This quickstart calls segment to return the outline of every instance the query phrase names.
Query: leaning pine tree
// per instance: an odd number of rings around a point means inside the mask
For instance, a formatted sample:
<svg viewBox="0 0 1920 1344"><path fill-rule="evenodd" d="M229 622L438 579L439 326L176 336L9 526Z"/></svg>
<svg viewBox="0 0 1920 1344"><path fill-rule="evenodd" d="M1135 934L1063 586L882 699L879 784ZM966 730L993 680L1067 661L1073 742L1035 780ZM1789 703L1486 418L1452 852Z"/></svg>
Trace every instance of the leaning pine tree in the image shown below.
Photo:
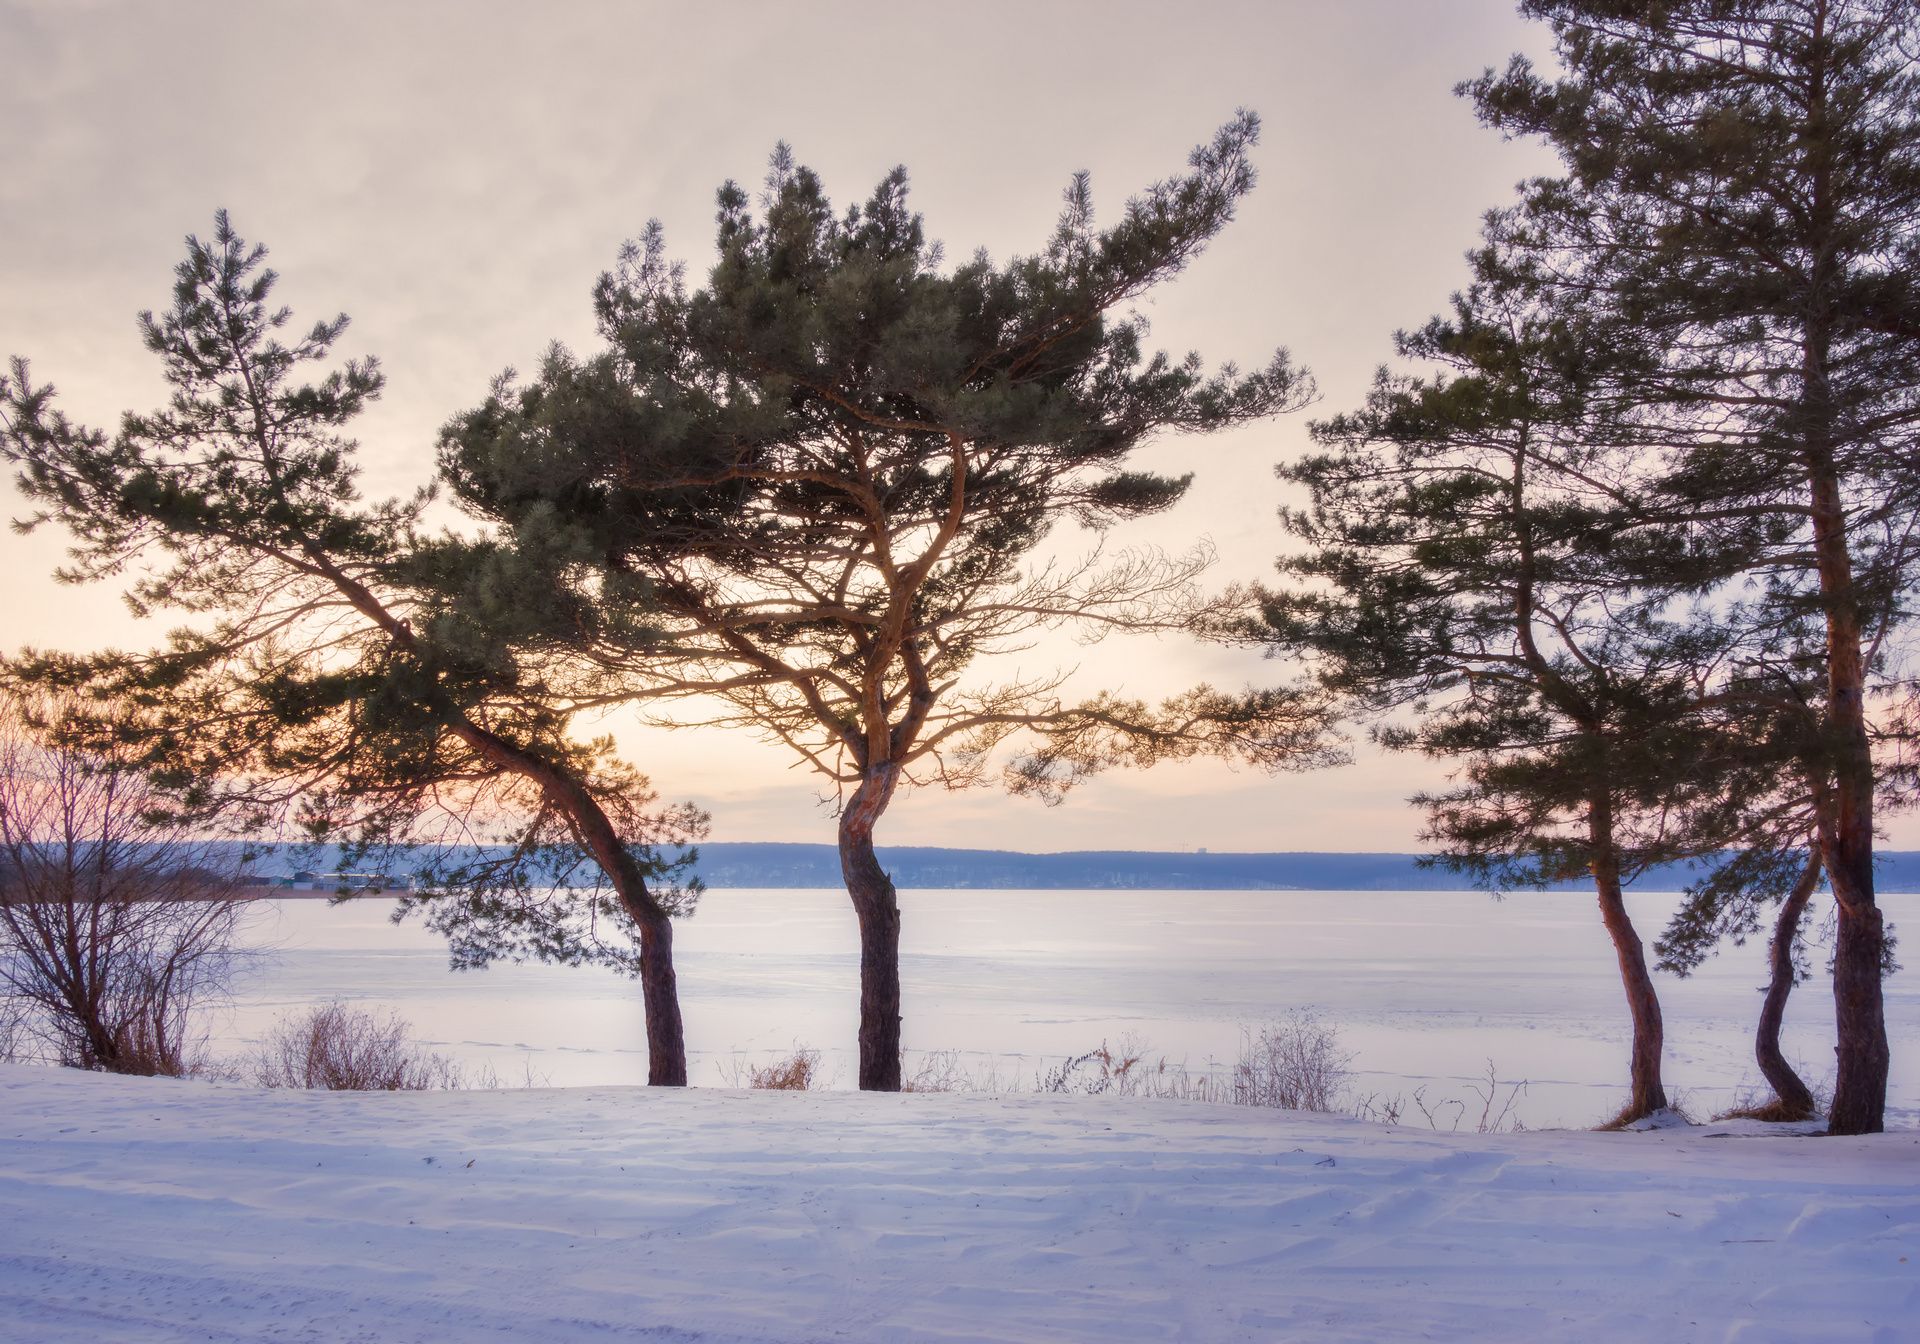
<svg viewBox="0 0 1920 1344"><path fill-rule="evenodd" d="M1309 385L1281 354L1250 375L1142 352L1145 324L1126 307L1180 270L1227 222L1250 185L1257 120L1244 113L1193 154L1190 171L1133 199L1111 229L1095 229L1085 176L1074 179L1057 233L1041 253L996 266L983 253L948 271L907 204L905 171L892 172L864 204L836 213L814 174L777 152L760 215L731 182L719 192L718 260L703 286L689 292L653 228L600 285L596 302L606 350L584 361L557 351L531 383L509 384L446 430L442 469L462 504L501 525L500 544L528 563L550 557L555 608L574 626L570 652L596 660L662 722L742 725L790 748L837 789L841 868L862 936L859 1086L894 1091L901 1077L900 906L874 850L876 825L904 784L966 785L982 778L994 748L1016 736L1007 782L1050 798L1096 769L1208 752L1279 765L1317 757L1322 715L1313 697L1291 692L1229 695L1203 686L1157 705L1108 694L1069 698L1061 675L981 676L995 653L1026 647L1038 631L1180 631L1210 612L1193 584L1206 555L1036 556L1061 523L1098 528L1167 510L1188 481L1127 469L1128 455L1157 434L1218 430L1299 406Z"/></svg>
<svg viewBox="0 0 1920 1344"><path fill-rule="evenodd" d="M373 360L349 360L309 382L299 375L328 362L347 321L340 316L284 342L290 312L269 305L275 277L220 213L212 240L189 239L169 311L140 321L173 394L166 408L125 417L114 435L72 424L18 359L0 383L0 452L20 467L20 490L74 539L70 582L143 571L127 595L137 611L176 610L201 619L157 651L72 657L29 653L6 664L8 680L118 707L121 717L97 725L205 819L248 831L285 822L357 850L402 848L410 865L435 854L425 892L402 900L450 938L456 965L473 966L501 957L609 964L641 979L652 1084L685 1085L687 1060L673 964L671 917L690 902L651 843L689 841L703 822L690 808L661 808L644 778L612 756L610 744L574 738L569 669L537 653L540 607L517 601L511 574L472 566L458 541L422 539L417 526L424 500L370 505L359 500L353 444L341 432L384 385Z"/></svg>
<svg viewBox="0 0 1920 1344"><path fill-rule="evenodd" d="M1625 1124L1665 1107L1662 1012L1641 936L1627 910L1623 888L1638 873L1713 843L1739 763L1724 760L1696 687L1726 652L1712 622L1686 622L1641 603L1608 542L1635 516L1636 457L1590 399L1595 372L1633 357L1604 347L1572 311L1545 309L1492 251L1481 258L1481 282L1445 317L1398 339L1399 354L1437 372L1422 376L1382 373L1365 408L1314 426L1322 451L1280 469L1281 477L1306 488L1310 504L1282 517L1305 550L1280 562L1293 584L1267 595L1260 635L1278 652L1308 658L1353 711L1375 717L1384 744L1460 763L1454 788L1421 797L1441 862L1495 891L1584 878L1593 884L1633 1022L1629 1098L1612 1123Z"/></svg>
<svg viewBox="0 0 1920 1344"><path fill-rule="evenodd" d="M1877 763L1871 701L1920 574L1913 520L1920 493L1920 12L1910 0L1525 0L1522 11L1551 23L1560 73L1546 78L1522 58L1466 87L1485 121L1506 133L1541 138L1561 157L1563 173L1528 185L1521 204L1495 218L1497 235L1554 277L1555 296L1604 313L1657 360L1623 391L1664 422L1667 477L1647 525L1670 530L1688 563L1669 576L1672 592L1705 591L1743 574L1767 596L1741 608L1757 632L1812 618L1819 628L1818 777L1813 793L1815 843L1839 910L1833 977L1839 1043L1830 1129L1851 1135L1882 1129L1889 1062L1882 984L1886 936L1872 878L1875 814L1886 773Z"/></svg>

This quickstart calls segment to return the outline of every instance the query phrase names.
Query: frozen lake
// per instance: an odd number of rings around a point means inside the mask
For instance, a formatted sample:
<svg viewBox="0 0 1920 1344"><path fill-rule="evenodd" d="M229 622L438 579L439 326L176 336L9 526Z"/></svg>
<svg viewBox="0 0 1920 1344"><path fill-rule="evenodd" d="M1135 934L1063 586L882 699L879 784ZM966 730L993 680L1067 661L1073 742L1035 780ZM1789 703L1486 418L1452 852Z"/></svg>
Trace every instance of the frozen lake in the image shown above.
<svg viewBox="0 0 1920 1344"><path fill-rule="evenodd" d="M1497 902L1478 892L1200 891L904 891L905 1042L910 1053L958 1049L973 1067L1033 1086L1036 1071L1129 1033L1191 1069L1234 1060L1242 1028L1305 1007L1338 1027L1361 1093L1426 1093L1428 1102L1461 1097L1492 1061L1501 1079L1528 1083L1515 1114L1530 1127L1594 1124L1623 1100L1628 1035L1624 1000L1592 897L1577 893L1528 894ZM414 924L390 924L391 902L262 901L250 919L251 939L264 950L215 1032L216 1051L237 1049L283 1012L333 997L396 1009L432 1047L516 1083L530 1073L555 1086L645 1081L637 986L604 970L501 965L482 972L450 972L441 940ZM737 1059L763 1060L799 1044L820 1048L831 1085L852 1086L858 947L847 897L839 891L721 889L705 893L698 915L679 924L676 946L694 1083L722 1085ZM1700 1119L1758 1080L1750 1049L1765 948L1729 948L1688 981L1659 976L1666 1018L1668 1088ZM1888 981L1894 1124L1920 1123L1920 989L1909 972ZM1822 968L1790 1003L1785 1048L1814 1082L1831 1075L1831 986ZM1643 937L1658 933L1677 897L1645 892L1629 898ZM1892 923L1920 914L1920 895L1883 897Z"/></svg>

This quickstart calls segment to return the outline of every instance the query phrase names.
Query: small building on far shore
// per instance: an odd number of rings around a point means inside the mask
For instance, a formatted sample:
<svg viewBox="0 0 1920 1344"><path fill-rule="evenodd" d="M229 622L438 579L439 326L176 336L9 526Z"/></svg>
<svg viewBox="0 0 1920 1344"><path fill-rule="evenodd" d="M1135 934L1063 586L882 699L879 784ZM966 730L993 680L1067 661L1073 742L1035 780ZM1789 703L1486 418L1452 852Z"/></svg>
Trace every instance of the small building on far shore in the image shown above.
<svg viewBox="0 0 1920 1344"><path fill-rule="evenodd" d="M393 876L385 874L347 872L324 874L309 870L297 870L290 874L253 874L244 879L247 885L272 889L335 894L374 894L409 891L414 887L411 876Z"/></svg>

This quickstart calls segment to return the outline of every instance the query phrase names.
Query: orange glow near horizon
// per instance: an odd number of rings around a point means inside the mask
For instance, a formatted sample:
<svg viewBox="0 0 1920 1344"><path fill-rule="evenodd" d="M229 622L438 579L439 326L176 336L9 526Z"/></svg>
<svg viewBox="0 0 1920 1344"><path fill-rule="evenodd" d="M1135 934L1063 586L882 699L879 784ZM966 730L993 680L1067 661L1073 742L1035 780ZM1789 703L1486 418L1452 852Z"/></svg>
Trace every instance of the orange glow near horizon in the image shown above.
<svg viewBox="0 0 1920 1344"><path fill-rule="evenodd" d="M243 235L268 244L297 319L352 314L342 354L380 356L389 390L356 428L369 496L412 492L431 477L436 430L507 366L532 367L549 342L591 343L590 285L650 217L696 279L711 257L712 192L726 178L757 184L773 143L787 140L841 203L861 197L896 162L911 170L914 202L952 261L984 248L999 258L1042 246L1071 173L1088 168L1104 220L1243 104L1264 117L1259 189L1226 234L1148 309L1158 346L1253 364L1282 344L1316 374L1324 399L1310 413L1202 441L1167 438L1144 453L1144 467L1196 473L1185 502L1113 541L1176 548L1211 539L1219 584L1263 578L1282 545L1273 464L1305 449L1307 419L1358 403L1398 328L1422 323L1462 281L1481 215L1548 160L1481 128L1451 86L1546 40L1504 0L1227 3L1180 17L1159 4L973 5L964 11L835 3L663 14L634 4L356 3L245 9L196 1L163 6L25 3L0 15L9 68L0 104L16 133L0 145L0 355L26 355L75 419L104 427L164 399L157 368L132 327L135 312L164 305L181 240L226 206ZM904 796L883 825L882 843L1018 849L1416 850L1420 819L1405 797L1445 778L1431 762L1382 755L1361 743L1352 767L1274 777L1197 763L1097 779L1053 809L988 790ZM822 784L784 750L739 735L646 728L618 715L598 723L666 797L707 807L716 840L831 840ZM63 539L48 531L4 538L8 648L152 644L171 621L134 621L111 585L56 586ZM1246 653L1140 639L1032 649L1018 662L1078 667L1085 682L1154 697L1203 679L1234 686L1276 678L1282 670ZM1920 848L1920 822L1898 817L1887 829L1896 846ZM5 512L26 512L9 484Z"/></svg>

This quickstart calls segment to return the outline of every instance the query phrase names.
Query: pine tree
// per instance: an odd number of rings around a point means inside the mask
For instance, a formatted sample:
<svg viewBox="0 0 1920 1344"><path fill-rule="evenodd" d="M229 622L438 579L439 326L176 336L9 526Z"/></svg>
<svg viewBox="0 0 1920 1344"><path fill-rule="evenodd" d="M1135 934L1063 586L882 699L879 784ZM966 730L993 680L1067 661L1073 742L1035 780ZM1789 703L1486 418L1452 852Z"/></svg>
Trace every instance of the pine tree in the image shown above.
<svg viewBox="0 0 1920 1344"><path fill-rule="evenodd" d="M1284 654L1304 655L1351 710L1373 718L1383 744L1461 763L1452 788L1419 797L1440 862L1496 892L1588 878L1618 963L1633 1026L1629 1098L1613 1122L1626 1123L1665 1107L1662 1013L1643 944L1625 906L1624 887L1647 867L1696 854L1719 838L1742 760L1728 756L1699 692L1701 672L1727 655L1717 626L1642 600L1613 543L1636 516L1640 486L1636 455L1593 393L1638 357L1631 348L1612 348L1576 308L1543 306L1526 275L1491 248L1479 258L1479 279L1446 316L1396 340L1399 355L1432 373L1381 373L1365 408L1313 426L1321 451L1279 470L1309 492L1309 507L1283 512L1283 524L1308 548L1279 565L1294 582L1265 596L1263 637Z"/></svg>
<svg viewBox="0 0 1920 1344"><path fill-rule="evenodd" d="M20 359L0 385L0 451L20 467L20 488L42 511L27 524L59 523L75 538L66 580L98 580L140 570L127 595L137 613L173 609L196 621L156 652L64 656L28 653L8 663L7 678L114 705L123 716L101 724L191 812L245 830L290 820L315 839L345 839L351 851L402 846L417 863L423 841L437 855L424 892L402 899L451 938L456 965L478 965L502 956L610 964L641 978L653 1084L684 1085L687 1069L668 918L692 901L648 842L689 840L702 820L688 808L660 808L645 779L613 757L607 742L580 743L567 732L575 708L565 669L538 655L532 635L540 615L518 606L510 574L466 567L460 543L420 536L425 493L407 502L362 503L348 425L384 385L374 360L349 360L309 382L301 374L328 365L348 322L341 316L284 340L292 314L269 303L276 277L220 213L210 242L189 237L168 312L140 317L147 347L160 358L173 397L153 414L127 414L115 435L70 423Z"/></svg>
<svg viewBox="0 0 1920 1344"><path fill-rule="evenodd" d="M585 360L556 350L529 384L510 383L447 430L442 468L461 503L505 528L502 544L524 559L552 556L553 605L579 631L572 647L625 681L625 698L668 721L747 727L792 749L836 790L841 867L862 935L859 1086L892 1091L900 1086L899 901L874 851L875 827L903 784L971 785L1010 737L1007 783L1051 800L1094 770L1210 751L1275 765L1317 759L1322 714L1312 697L1295 691L1230 695L1204 686L1156 706L1107 693L1072 702L1054 674L990 680L995 654L1024 647L1039 629L1178 631L1218 612L1193 586L1206 554L1034 561L1035 549L1067 522L1099 528L1166 510L1188 481L1127 469L1128 454L1158 433L1222 429L1299 406L1309 385L1282 353L1250 375L1143 352L1146 323L1126 307L1180 270L1227 222L1252 182L1256 119L1244 113L1193 154L1189 171L1131 201L1114 227L1097 230L1086 176L1072 181L1057 231L1043 252L998 265L979 253L949 271L908 205L905 170L892 171L865 202L838 214L815 174L777 151L759 212L732 182L719 191L718 263L693 291L651 228L596 293L605 351Z"/></svg>
<svg viewBox="0 0 1920 1344"><path fill-rule="evenodd" d="M1739 607L1754 631L1815 621L1819 665L1814 819L1819 855L1839 907L1834 987L1840 1041L1831 1131L1862 1134L1882 1128L1889 1055L1882 999L1885 936L1871 869L1879 771L1869 701L1884 674L1888 639L1907 615L1917 559L1912 527L1920 474L1920 21L1910 0L1670 0L1653 6L1610 0L1527 0L1522 11L1551 23L1562 74L1544 78L1522 58L1466 87L1490 126L1546 141L1562 158L1564 174L1526 185L1521 204L1495 219L1496 236L1554 278L1555 292L1604 311L1658 358L1626 394L1661 423L1663 496L1645 525L1687 537L1666 580L1675 592L1703 592L1745 577L1758 592Z"/></svg>

